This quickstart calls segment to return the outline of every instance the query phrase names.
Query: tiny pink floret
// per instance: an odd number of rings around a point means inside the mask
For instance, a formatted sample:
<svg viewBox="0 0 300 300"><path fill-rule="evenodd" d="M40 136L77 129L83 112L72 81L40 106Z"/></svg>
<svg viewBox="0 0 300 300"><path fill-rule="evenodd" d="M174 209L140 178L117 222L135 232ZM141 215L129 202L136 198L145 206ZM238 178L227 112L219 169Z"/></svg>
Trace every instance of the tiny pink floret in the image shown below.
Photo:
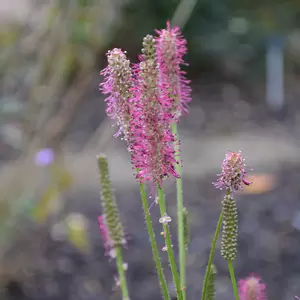
<svg viewBox="0 0 300 300"><path fill-rule="evenodd" d="M105 254L110 256L113 257L114 257L114 244L111 238L110 237L107 226L105 220L105 216L102 215L98 217L98 223L103 241L105 250Z"/></svg>

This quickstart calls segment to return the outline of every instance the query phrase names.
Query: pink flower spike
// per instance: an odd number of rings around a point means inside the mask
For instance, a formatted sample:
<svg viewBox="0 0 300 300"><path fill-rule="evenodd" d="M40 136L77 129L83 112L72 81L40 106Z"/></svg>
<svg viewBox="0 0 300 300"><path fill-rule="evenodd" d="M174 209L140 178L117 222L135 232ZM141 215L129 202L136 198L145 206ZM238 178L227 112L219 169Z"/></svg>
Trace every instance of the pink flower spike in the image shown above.
<svg viewBox="0 0 300 300"><path fill-rule="evenodd" d="M124 139L127 140L129 132L130 104L131 93L130 90L132 86L132 72L130 66L130 62L127 58L125 53L120 49L116 48L107 52L108 66L99 73L105 77L104 82L100 84L100 88L103 93L109 95L105 100L107 104L106 112L109 117L116 122L119 127L118 131L115 135L116 137L122 134L124 135Z"/></svg>
<svg viewBox="0 0 300 300"><path fill-rule="evenodd" d="M240 280L239 283L239 292L240 300L265 300L266 298L265 292L266 286L266 285L260 282L260 277L256 276L253 275L255 274L251 274L248 278Z"/></svg>
<svg viewBox="0 0 300 300"><path fill-rule="evenodd" d="M175 27L171 28L170 22L167 22L167 28L162 30L157 30L158 36L156 39L156 51L159 75L159 84L164 101L169 103L169 111L177 122L182 113L187 112L187 105L191 100L191 89L189 85L190 81L185 78L185 72L181 69L181 65L188 65L184 62L183 58L187 51L187 43L182 35L179 27Z"/></svg>
<svg viewBox="0 0 300 300"><path fill-rule="evenodd" d="M137 171L136 179L140 182L150 181L150 182L161 185L162 180L170 175L178 177L174 167L177 162L175 158L174 147L173 143L175 139L170 129L170 125L172 121L171 115L164 108L164 103L162 99L157 85L158 77L155 59L147 59L140 62L136 67L136 83L134 87L134 105L132 111L130 127L131 136L130 143L130 151L133 165Z"/></svg>
<svg viewBox="0 0 300 300"><path fill-rule="evenodd" d="M105 250L105 254L111 256L113 259L114 257L114 244L112 240L109 235L108 229L105 221L105 217L106 216L102 215L98 217L98 222L104 245Z"/></svg>
<svg viewBox="0 0 300 300"><path fill-rule="evenodd" d="M245 179L246 174L244 160L241 151L237 152L233 152L229 151L226 155L222 165L222 173L218 174L218 178L217 182L213 183L216 188L223 189L223 188L230 189L230 192L235 192L242 191L243 185L249 185L252 183Z"/></svg>

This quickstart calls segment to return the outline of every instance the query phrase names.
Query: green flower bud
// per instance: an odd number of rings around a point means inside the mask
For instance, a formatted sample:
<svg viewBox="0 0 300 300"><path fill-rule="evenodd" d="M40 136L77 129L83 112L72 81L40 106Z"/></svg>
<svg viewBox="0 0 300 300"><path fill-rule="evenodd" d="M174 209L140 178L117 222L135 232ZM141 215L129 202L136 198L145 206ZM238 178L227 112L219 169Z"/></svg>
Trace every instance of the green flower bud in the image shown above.
<svg viewBox="0 0 300 300"><path fill-rule="evenodd" d="M101 199L103 208L103 215L105 216L105 220L108 232L111 239L114 245L121 245L125 243L124 233L119 214L115 198L112 187L111 181L109 176L108 161L105 155L102 154L97 157L100 176Z"/></svg>
<svg viewBox="0 0 300 300"><path fill-rule="evenodd" d="M221 254L225 260L229 260L231 261L235 259L237 252L237 248L238 226L238 217L236 203L234 199L233 199L229 193L224 198L222 203L223 217L222 239L221 242Z"/></svg>

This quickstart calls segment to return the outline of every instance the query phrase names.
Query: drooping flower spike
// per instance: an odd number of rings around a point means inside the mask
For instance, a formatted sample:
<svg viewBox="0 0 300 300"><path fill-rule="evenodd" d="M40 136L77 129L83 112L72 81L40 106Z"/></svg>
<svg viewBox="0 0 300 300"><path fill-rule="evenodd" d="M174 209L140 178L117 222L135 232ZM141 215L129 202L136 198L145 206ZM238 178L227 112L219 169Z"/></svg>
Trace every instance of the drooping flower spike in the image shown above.
<svg viewBox="0 0 300 300"><path fill-rule="evenodd" d="M161 92L163 101L168 104L169 112L174 116L174 121L178 121L179 117L185 112L187 112L187 105L191 100L191 89L189 85L190 81L185 78L186 72L181 69L181 66L186 65L183 58L187 51L187 43L182 35L179 27L171 27L170 22L167 22L167 29L157 30L158 36L156 39L156 52L159 76L159 85Z"/></svg>
<svg viewBox="0 0 300 300"><path fill-rule="evenodd" d="M229 151L226 155L222 165L222 170L220 174L218 174L218 180L214 183L215 187L221 189L225 188L230 189L230 192L236 192L241 191L244 185L249 185L252 183L245 179L246 173L245 166L241 151L237 152L233 152Z"/></svg>
<svg viewBox="0 0 300 300"><path fill-rule="evenodd" d="M109 117L119 126L119 130L115 135L116 137L123 134L125 140L128 140L129 131L130 109L130 105L132 81L132 73L130 65L130 61L126 58L126 53L120 49L116 48L112 50L107 52L107 57L108 63L107 67L99 73L104 76L104 82L100 84L100 88L104 94L108 94L109 95L105 100L107 104L106 112Z"/></svg>
<svg viewBox="0 0 300 300"><path fill-rule="evenodd" d="M265 288L266 290L266 285L262 283L260 277L253 275L255 274L251 274L248 278L240 280L239 283L239 294L240 300L264 300L266 299Z"/></svg>

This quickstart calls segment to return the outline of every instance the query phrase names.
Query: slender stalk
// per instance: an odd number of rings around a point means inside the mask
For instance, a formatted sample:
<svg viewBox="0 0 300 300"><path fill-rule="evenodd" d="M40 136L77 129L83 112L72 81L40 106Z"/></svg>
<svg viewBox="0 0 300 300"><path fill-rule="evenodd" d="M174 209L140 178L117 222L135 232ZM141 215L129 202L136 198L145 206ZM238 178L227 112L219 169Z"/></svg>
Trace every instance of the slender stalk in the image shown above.
<svg viewBox="0 0 300 300"><path fill-rule="evenodd" d="M236 280L234 270L232 263L232 261L230 260L228 260L228 267L231 279L233 289L235 300L239 300L239 296L238 291Z"/></svg>
<svg viewBox="0 0 300 300"><path fill-rule="evenodd" d="M177 142L174 143L175 154L179 162L179 163L175 165L175 170L179 176L176 180L177 194L177 204L178 226L178 238L179 258L180 280L182 290L183 298L185 300L186 296L185 291L185 280L186 282L185 275L186 253L184 242L184 235L183 212L183 197L182 178L182 174L180 156L179 144L178 143L179 139L177 129L177 123L172 123L172 131L175 137Z"/></svg>
<svg viewBox="0 0 300 300"><path fill-rule="evenodd" d="M176 263L173 251L169 228L168 224L163 224L164 234L167 250L170 265L174 283L176 288L177 296L178 300L183 300L182 289L181 291L179 275L177 269ZM166 214L166 208L163 190L159 185L158 188L158 193L159 201L158 199L159 204L161 217L165 216Z"/></svg>
<svg viewBox="0 0 300 300"><path fill-rule="evenodd" d="M147 227L151 245L154 260L158 277L160 284L162 293L164 300L169 300L170 298L166 281L163 271L163 270L158 250L152 223L151 218L149 212L149 208L146 195L144 184L140 184L140 191L141 199L145 217Z"/></svg>
<svg viewBox="0 0 300 300"><path fill-rule="evenodd" d="M129 300L129 296L128 291L126 279L124 270L123 263L122 253L121 246L117 246L116 249L116 260L119 277L121 290L122 294L122 299L125 300Z"/></svg>
<svg viewBox="0 0 300 300"><path fill-rule="evenodd" d="M213 260L216 244L221 227L223 218L223 211L221 211L217 225L213 239L211 250L209 256L208 263L205 276L202 292L202 296L201 299L204 300L206 295L207 288L209 276L209 274Z"/></svg>

